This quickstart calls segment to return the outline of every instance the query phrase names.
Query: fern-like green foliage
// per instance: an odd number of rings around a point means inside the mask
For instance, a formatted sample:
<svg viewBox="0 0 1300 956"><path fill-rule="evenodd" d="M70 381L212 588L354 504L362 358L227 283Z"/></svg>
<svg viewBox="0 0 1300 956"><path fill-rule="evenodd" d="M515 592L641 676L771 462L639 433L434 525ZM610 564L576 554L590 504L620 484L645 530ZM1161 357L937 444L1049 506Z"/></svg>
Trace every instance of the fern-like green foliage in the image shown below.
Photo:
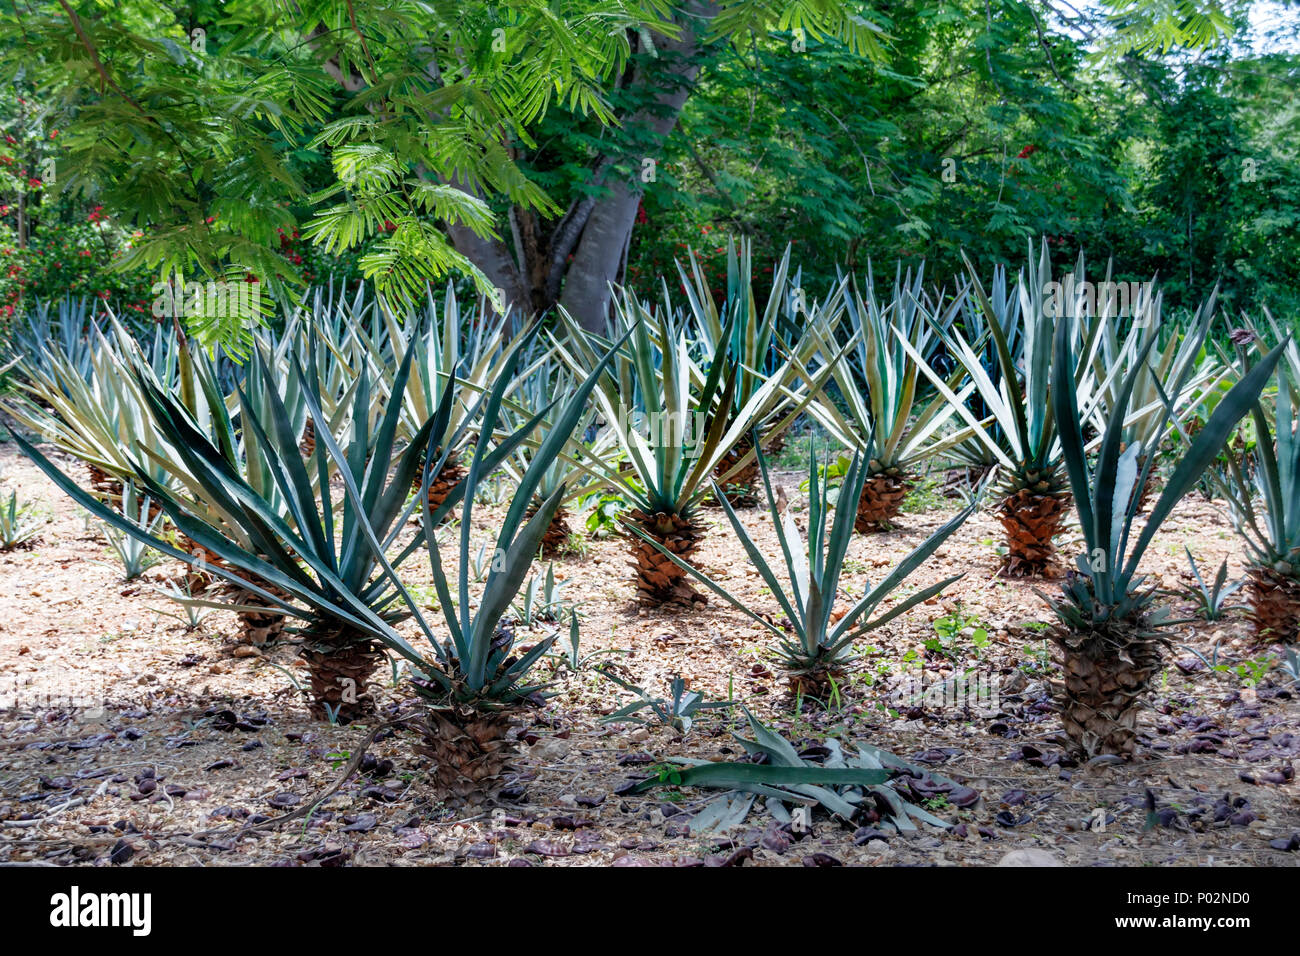
<svg viewBox="0 0 1300 956"><path fill-rule="evenodd" d="M626 116L626 73L660 57L655 44L692 36L702 48L752 50L758 40L800 51L805 43L834 41L852 56L880 63L890 55L892 20L871 4L841 0L512 0L506 3L417 0L198 0L179 6L155 0L29 0L0 6L0 78L31 91L44 110L46 155L54 166L43 174L42 192L82 197L110 209L119 224L142 231L118 266L157 270L160 280L262 282L262 315L280 299L296 300L303 281L296 266L279 253L279 231L295 228L327 250L360 249L360 269L386 297L418 299L427 283L455 269L469 275L503 309L507 304L485 274L451 243L448 226L481 238L511 236L498 215L505 204L557 218L562 206L543 189L557 186L525 157L550 136L539 125L554 110L598 128L565 136L569 153L602 152L620 136L620 154L641 156L663 142L646 121L662 103ZM1209 46L1230 32L1233 18L1217 0L1108 0L1117 32L1102 52ZM249 344L248 328L262 316L238 311L230 315L185 317L204 343ZM795 200L814 218L835 219L837 206L825 198L837 182L824 177ZM924 223L915 215L900 228L924 235ZM997 229L1011 210L1002 206L989 223ZM849 235L843 214L829 234Z"/></svg>
<svg viewBox="0 0 1300 956"><path fill-rule="evenodd" d="M545 195L516 168L507 147L554 104L607 121L614 118L603 91L630 56L629 30L651 29L671 36L676 31L666 0L524 1L502 4L368 0L309 0L294 5L205 0L180 10L154 0L114 5L92 0L41 0L0 12L0 75L29 83L49 106L48 125L59 132L52 187L91 198L146 233L120 263L190 280L259 278L275 297L293 297L300 282L293 265L277 254L279 229L289 230L304 207L312 219L304 234L331 250L368 244L361 267L382 293L416 298L428 281L456 267L471 274L487 292L492 286L450 243L442 226L459 223L484 236L493 230L490 210L478 195L500 195L520 205L549 209ZM199 321L193 329L207 342L246 340L249 315ZM322 159L328 163L329 181L320 182Z"/></svg>
<svg viewBox="0 0 1300 956"><path fill-rule="evenodd" d="M1130 54L1165 53L1179 49L1214 48L1234 35L1233 9L1245 6L1232 0L1102 0L1101 6L1108 10L1108 19L1116 31L1098 49L1096 56L1101 63L1112 63Z"/></svg>

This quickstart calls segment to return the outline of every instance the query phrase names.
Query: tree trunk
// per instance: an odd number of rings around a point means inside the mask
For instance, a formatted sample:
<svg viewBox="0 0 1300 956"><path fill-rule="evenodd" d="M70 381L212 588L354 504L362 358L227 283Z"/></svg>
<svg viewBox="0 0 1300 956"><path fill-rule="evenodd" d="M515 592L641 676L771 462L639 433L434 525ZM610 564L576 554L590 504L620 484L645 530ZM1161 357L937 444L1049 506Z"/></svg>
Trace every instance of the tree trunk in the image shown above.
<svg viewBox="0 0 1300 956"><path fill-rule="evenodd" d="M456 250L471 260L504 295L507 310L517 310L525 316L533 313L532 295L506 244L498 239L477 236L473 230L463 224L451 223L447 227L450 238ZM467 193L479 195L459 182L453 181L453 185Z"/></svg>
<svg viewBox="0 0 1300 956"><path fill-rule="evenodd" d="M619 281L641 197L647 160L658 160L656 155L611 152L594 162L589 183L604 188L594 197L585 193L574 199L563 217L553 223L548 237L543 240L534 212L515 210L500 239L482 239L464 226L449 226L449 236L456 249L476 264L523 314L535 314L561 303L587 330L605 332L610 296L610 283ZM653 68L637 68L625 89L640 89L653 96L655 106L634 112L619 122L623 129L637 131L640 142L648 134L660 145L672 131L699 74L704 29L718 11L716 3L691 0L678 20L683 29L677 39L657 38L653 43Z"/></svg>

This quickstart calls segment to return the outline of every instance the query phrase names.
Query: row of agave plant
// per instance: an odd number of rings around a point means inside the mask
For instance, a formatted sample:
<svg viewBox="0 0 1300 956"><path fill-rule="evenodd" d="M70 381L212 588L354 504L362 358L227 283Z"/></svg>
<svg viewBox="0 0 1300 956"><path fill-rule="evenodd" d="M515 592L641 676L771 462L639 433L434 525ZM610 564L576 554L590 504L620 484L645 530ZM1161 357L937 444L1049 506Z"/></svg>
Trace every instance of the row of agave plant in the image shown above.
<svg viewBox="0 0 1300 956"><path fill-rule="evenodd" d="M1269 317L1234 333L1232 356L1210 342L1213 298L1184 323L1162 323L1159 293L1142 296L1131 319L1103 309L1051 309L1044 295L1052 276L1045 248L1011 285L1001 269L987 290L974 270L950 292L927 290L920 275L897 275L886 297L873 279L841 278L822 301L808 301L787 254L773 268L771 296L759 307L748 246L730 247L726 300L719 309L693 256L679 274L687 305L676 307L665 281L657 305L619 289L607 335L589 334L567 313L515 332L480 308L462 313L453 293L404 317L360 292L347 299L322 290L276 334L262 332L242 365L191 347L180 331L159 329L142 343L110 318L84 337L38 328L17 358L21 395L2 404L19 423L91 466L91 491L84 490L21 434L18 444L67 493L102 520L228 585L251 639L293 640L308 668L315 714L350 721L373 712L369 680L388 652L405 661L428 708L424 728L438 783L451 795L484 789L500 776L510 716L543 692L529 675L555 638L518 648L508 610L538 553L565 541L567 506L601 488L623 498L637 594L648 605L702 601L693 579L772 629L795 691L823 698L853 664L853 641L952 585L954 577L899 599L900 586L977 508L974 499L843 613L834 608L851 536L890 530L920 462L943 458L987 472L1007 541L1006 574L1039 573L1053 560L1053 539L1073 503L1087 546L1052 603L1063 674L1057 694L1067 735L1084 754L1133 752L1140 699L1161 665L1164 616L1137 565L1173 506L1199 483L1247 414L1257 431L1250 459L1213 474L1250 545L1253 621L1265 638L1294 641L1300 616L1300 353ZM836 495L811 457L806 539L769 479L767 456L799 420L815 422L852 453ZM786 618L781 626L730 594L691 561L705 531L699 508L714 496ZM470 595L472 511L486 480L501 472L516 483L481 594ZM786 586L736 515L764 494L786 563ZM417 554L428 558L445 624L441 638L398 572ZM122 486L138 487L175 533L120 508ZM1157 500L1149 502L1158 450L1173 444L1180 450ZM458 539L444 550L438 524L459 510ZM397 630L406 624L429 644L421 651ZM402 534L413 518L422 530L409 542Z"/></svg>

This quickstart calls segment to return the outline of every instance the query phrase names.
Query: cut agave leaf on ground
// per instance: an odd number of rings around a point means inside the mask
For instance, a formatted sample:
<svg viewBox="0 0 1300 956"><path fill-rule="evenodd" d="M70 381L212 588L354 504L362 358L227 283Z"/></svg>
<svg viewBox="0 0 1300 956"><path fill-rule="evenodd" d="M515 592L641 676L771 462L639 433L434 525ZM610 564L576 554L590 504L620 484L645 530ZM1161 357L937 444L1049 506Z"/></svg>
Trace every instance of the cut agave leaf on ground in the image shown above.
<svg viewBox="0 0 1300 956"><path fill-rule="evenodd" d="M741 824L757 796L767 797L765 807L780 824L794 821L784 803L819 807L847 822L854 820L862 806L877 806L883 813L882 824L901 832L915 832L919 823L947 830L952 824L925 809L904 799L892 785L901 775L925 773L897 757L870 745L848 745L832 738L826 763L801 759L790 742L746 712L757 740L738 739L752 755L764 754L772 762L760 764L724 761L710 762L690 761L663 767L656 774L627 788L623 793L642 793L660 786L724 788L729 792L706 805L690 822L692 833L715 832Z"/></svg>
<svg viewBox="0 0 1300 956"><path fill-rule="evenodd" d="M730 793L725 793L706 804L704 808L691 819L688 825L692 835L715 834L725 832L743 824L755 801L756 795L752 793Z"/></svg>

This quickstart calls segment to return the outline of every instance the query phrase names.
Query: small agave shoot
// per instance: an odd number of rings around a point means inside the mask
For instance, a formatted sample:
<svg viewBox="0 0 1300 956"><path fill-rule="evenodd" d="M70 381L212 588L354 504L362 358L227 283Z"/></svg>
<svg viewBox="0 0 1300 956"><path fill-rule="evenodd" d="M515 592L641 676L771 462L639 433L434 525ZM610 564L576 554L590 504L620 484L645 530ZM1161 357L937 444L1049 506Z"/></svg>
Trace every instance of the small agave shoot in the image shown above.
<svg viewBox="0 0 1300 956"><path fill-rule="evenodd" d="M9 551L29 543L37 535L39 526L30 507L19 502L17 491L12 491L7 501L0 497L0 551Z"/></svg>
<svg viewBox="0 0 1300 956"><path fill-rule="evenodd" d="M255 401L244 393L240 418L246 439L255 439L271 481L267 489L236 466L220 435L215 441L176 399L140 370L136 377L155 423L185 472L184 492L169 488L142 472L137 476L179 531L213 562L173 546L89 496L22 437L16 437L21 448L63 491L106 523L172 557L197 565L250 594L262 606L301 620L294 637L310 677L312 716L347 722L372 714L371 675L385 660L377 640L419 660L391 626L407 614L395 604L383 551L391 546L414 505L406 505L407 491L426 465L427 438L449 415L451 385L438 412L402 452L395 448L400 399L388 399L378 428L371 432L372 385L364 370L354 389L350 425L340 443L325 428L318 431L313 457L303 460L299 447L300 435L276 389L270 387ZM312 420L324 422L316 380L295 364L294 374ZM342 480L346 494L340 502L329 488L331 470ZM396 377L400 386L410 368L409 350Z"/></svg>
<svg viewBox="0 0 1300 956"><path fill-rule="evenodd" d="M685 735L689 734L700 713L711 710L725 709L734 705L732 701L707 701L700 692L689 689L685 678L675 674L670 682L668 698L653 697L647 690L622 679L607 670L601 670L601 675L636 695L637 700L602 718L602 723L629 722L641 724L656 723ZM646 709L653 716L654 720L637 716Z"/></svg>
<svg viewBox="0 0 1300 956"><path fill-rule="evenodd" d="M1195 586L1186 588L1183 593L1192 600L1198 616L1208 621L1219 621L1228 608L1227 599L1242 588L1246 582L1244 580L1228 581L1228 563L1226 559L1221 563L1211 583L1207 582L1190 549L1184 546L1190 570Z"/></svg>
<svg viewBox="0 0 1300 956"><path fill-rule="evenodd" d="M1246 542L1249 554L1247 596L1253 630L1259 641L1290 643L1300 640L1300 360L1294 340L1283 342L1288 363L1278 365L1276 394L1274 402L1257 401L1250 411L1258 438L1249 453L1253 481L1247 477L1236 457L1229 455L1229 474L1222 490L1232 506L1235 526ZM1251 374L1254 352L1264 352L1260 336L1246 329L1234 333L1241 372ZM1254 499L1256 493L1262 503L1262 514Z"/></svg>
<svg viewBox="0 0 1300 956"><path fill-rule="evenodd" d="M774 634L793 698L827 702L843 685L857 659L852 652L853 642L864 634L891 621L934 596L965 575L958 573L907 597L874 619L870 616L901 587L907 577L929 557L974 511L973 505L960 512L902 560L877 586L865 585L866 594L837 618L835 611L842 571L853 533L856 508L836 506L830 520L830 491L820 479L815 453L810 453L808 527L807 541L802 540L792 514L774 493L764 456L759 452L760 469L771 515L781 546L790 585L786 588L728 502L722 505L743 548L780 605L789 629L777 625L697 569L672 555L672 559L713 591ZM838 502L857 503L867 475L859 456L854 455L840 487Z"/></svg>
<svg viewBox="0 0 1300 956"><path fill-rule="evenodd" d="M162 556L153 551L145 542L149 536L157 535L163 520L163 514L153 508L153 500L147 495L140 498L133 482L128 481L124 484L121 496L122 516L139 530L139 534L127 534L108 524L102 525L105 538L121 562L125 581L133 581L163 560Z"/></svg>
<svg viewBox="0 0 1300 956"><path fill-rule="evenodd" d="M1088 758L1100 755L1132 755L1137 743L1136 721L1146 690L1160 669L1163 649L1168 643L1166 610L1154 608L1155 587L1145 585L1137 566L1156 532L1174 507L1191 489L1224 445L1236 424L1258 400L1281 355L1280 346L1249 371L1225 394L1176 467L1141 530L1131 542L1139 506L1137 491L1148 480L1153 462L1137 441L1120 449L1135 387L1155 339L1144 344L1121 386L1101 440L1095 464L1089 462L1073 376L1077 361L1068 324L1061 322L1054 337L1052 402L1063 454L1086 546L1057 599L1046 598L1060 621L1050 634L1060 652L1062 675L1054 687L1066 734L1075 750ZM1165 416L1174 416L1172 402L1167 402Z"/></svg>

